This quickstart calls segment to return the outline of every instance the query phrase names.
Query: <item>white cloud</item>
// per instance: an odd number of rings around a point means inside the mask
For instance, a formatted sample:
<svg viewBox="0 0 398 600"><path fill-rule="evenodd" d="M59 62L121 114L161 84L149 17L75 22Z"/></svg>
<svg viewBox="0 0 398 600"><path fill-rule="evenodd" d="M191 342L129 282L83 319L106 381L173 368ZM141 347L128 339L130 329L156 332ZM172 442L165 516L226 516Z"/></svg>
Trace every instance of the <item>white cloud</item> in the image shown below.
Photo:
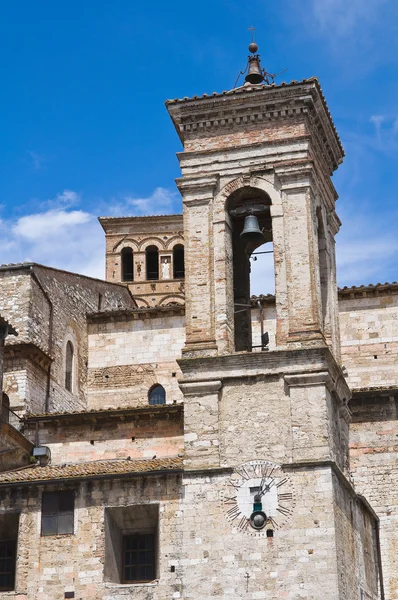
<svg viewBox="0 0 398 600"><path fill-rule="evenodd" d="M323 32L327 32L330 36L340 36L344 37L349 36L365 27L371 26L379 12L383 10L383 6L389 3L390 0L312 0L312 9L317 24Z"/></svg>
<svg viewBox="0 0 398 600"><path fill-rule="evenodd" d="M59 235L64 235L68 228L87 223L92 217L91 215L82 211L73 211L69 212L62 210L51 210L46 212L28 215L24 216L17 220L13 228L13 232L15 235L30 241L38 241L47 238L52 240L57 239Z"/></svg>
<svg viewBox="0 0 398 600"><path fill-rule="evenodd" d="M0 263L35 262L99 278L104 278L105 250L104 234L97 220L97 214L106 212L112 216L168 213L179 210L177 193L158 186L148 197L136 198L133 194L120 199L113 199L111 203L103 200L95 203L96 213L73 208L81 199L75 191L65 190L54 198L37 204L38 210L22 216L14 220L0 220L0 230L2 239Z"/></svg>
<svg viewBox="0 0 398 600"><path fill-rule="evenodd" d="M177 192L171 191L162 187L157 187L149 197L143 198L137 198L130 196L125 196L124 201L128 207L131 207L135 215L146 215L168 213L172 210L178 196Z"/></svg>

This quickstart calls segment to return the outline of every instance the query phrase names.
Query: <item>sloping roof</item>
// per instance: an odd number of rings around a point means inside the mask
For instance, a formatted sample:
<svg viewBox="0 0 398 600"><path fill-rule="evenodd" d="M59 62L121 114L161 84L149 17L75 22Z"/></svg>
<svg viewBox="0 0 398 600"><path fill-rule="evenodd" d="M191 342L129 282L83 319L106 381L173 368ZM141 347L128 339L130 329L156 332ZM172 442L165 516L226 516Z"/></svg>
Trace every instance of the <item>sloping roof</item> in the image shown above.
<svg viewBox="0 0 398 600"><path fill-rule="evenodd" d="M92 419L94 417L102 417L108 419L113 416L122 415L122 416L138 414L158 414L167 413L171 411L176 412L182 411L183 403L168 403L161 405L156 405L148 406L147 404L135 406L125 406L109 408L98 408L90 410L78 411L55 412L41 413L27 413L24 419L25 423L40 421L49 421L76 418L76 420L81 421Z"/></svg>
<svg viewBox="0 0 398 600"><path fill-rule="evenodd" d="M182 458L178 457L172 458L141 459L131 460L102 460L76 464L52 465L42 467L36 465L18 470L0 473L0 486L5 486L15 484L36 483L63 480L89 479L102 478L107 476L113 477L152 473L168 471L181 471L183 465Z"/></svg>

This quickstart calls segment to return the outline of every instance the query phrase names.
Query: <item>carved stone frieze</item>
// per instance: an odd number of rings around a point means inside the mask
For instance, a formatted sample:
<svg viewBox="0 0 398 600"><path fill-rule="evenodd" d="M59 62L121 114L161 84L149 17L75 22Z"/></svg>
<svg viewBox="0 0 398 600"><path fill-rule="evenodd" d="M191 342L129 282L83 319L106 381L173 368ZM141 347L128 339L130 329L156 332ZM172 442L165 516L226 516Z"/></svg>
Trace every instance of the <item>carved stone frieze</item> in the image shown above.
<svg viewBox="0 0 398 600"><path fill-rule="evenodd" d="M124 388L133 386L144 380L148 381L148 378L152 377L155 384L155 370L157 367L157 363L146 363L137 365L124 365L109 367L88 369L87 386L93 389L110 388Z"/></svg>

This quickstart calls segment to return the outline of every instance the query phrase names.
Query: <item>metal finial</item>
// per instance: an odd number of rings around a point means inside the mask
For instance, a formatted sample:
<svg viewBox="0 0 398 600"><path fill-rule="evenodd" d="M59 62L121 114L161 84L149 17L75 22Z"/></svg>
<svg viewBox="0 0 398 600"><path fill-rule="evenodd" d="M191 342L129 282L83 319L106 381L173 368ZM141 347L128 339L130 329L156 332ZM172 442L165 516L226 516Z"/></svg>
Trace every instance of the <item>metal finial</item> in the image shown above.
<svg viewBox="0 0 398 600"><path fill-rule="evenodd" d="M257 31L255 30L257 29L252 26L251 25L248 29L248 31L250 31L251 32L252 42L254 42L254 33L252 32Z"/></svg>
<svg viewBox="0 0 398 600"><path fill-rule="evenodd" d="M282 71L279 73L270 73L265 70L267 69L262 68L260 64L260 57L257 53L258 49L258 45L254 40L254 32L257 29L251 26L247 29L251 34L252 40L248 48L251 54L248 57L248 61L245 70L240 72L235 83L234 88L237 86L240 76L246 74L245 79L246 84L261 84L270 85L274 83L275 78L285 72L287 70Z"/></svg>
<svg viewBox="0 0 398 600"><path fill-rule="evenodd" d="M258 49L258 46L254 40L254 32L257 29L252 26L251 25L248 29L251 33L252 40L248 48L251 53L256 53Z"/></svg>

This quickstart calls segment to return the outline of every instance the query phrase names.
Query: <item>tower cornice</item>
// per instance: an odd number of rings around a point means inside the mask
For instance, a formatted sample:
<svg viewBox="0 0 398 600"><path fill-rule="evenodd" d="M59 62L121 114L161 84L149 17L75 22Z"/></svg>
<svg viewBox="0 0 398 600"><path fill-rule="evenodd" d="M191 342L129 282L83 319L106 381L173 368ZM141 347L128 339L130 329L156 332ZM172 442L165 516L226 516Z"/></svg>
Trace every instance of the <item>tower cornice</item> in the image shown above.
<svg viewBox="0 0 398 600"><path fill-rule="evenodd" d="M278 85L245 85L227 92L199 97L170 100L165 103L184 147L191 140L215 136L252 128L258 129L270 122L300 119L307 122L309 131L315 140L321 140L329 170L333 172L343 160L344 151L317 78L312 78L299 82L295 81Z"/></svg>

